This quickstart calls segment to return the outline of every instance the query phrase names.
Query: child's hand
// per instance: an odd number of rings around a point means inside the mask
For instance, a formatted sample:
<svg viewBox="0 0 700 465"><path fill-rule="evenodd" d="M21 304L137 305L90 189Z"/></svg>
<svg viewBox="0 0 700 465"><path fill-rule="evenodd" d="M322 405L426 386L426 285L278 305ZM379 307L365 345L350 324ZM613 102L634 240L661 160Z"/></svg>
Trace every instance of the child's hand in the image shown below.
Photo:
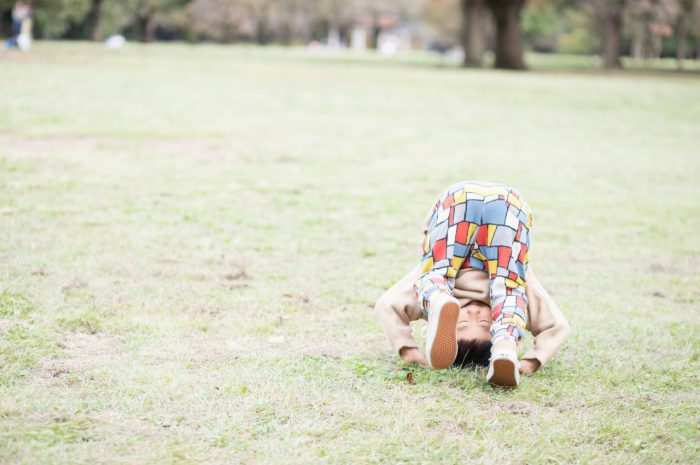
<svg viewBox="0 0 700 465"><path fill-rule="evenodd" d="M521 374L528 375L532 375L537 371L540 366L540 362L535 359L522 359L519 364L520 366L519 370Z"/></svg>
<svg viewBox="0 0 700 465"><path fill-rule="evenodd" d="M405 363L416 363L421 365L427 367L428 363L427 360L421 351L417 348L412 348L406 347L401 349L400 354L401 357Z"/></svg>

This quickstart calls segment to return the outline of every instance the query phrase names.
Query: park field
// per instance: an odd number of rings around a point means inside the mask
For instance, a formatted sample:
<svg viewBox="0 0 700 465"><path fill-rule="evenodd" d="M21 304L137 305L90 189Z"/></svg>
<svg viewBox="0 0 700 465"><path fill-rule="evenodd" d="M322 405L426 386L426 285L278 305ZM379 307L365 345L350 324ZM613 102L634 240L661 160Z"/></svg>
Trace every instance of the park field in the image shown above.
<svg viewBox="0 0 700 465"><path fill-rule="evenodd" d="M692 464L700 458L700 242L700 75L662 70L605 73L586 67L587 58L551 67L552 58L532 57L533 70L524 73L461 69L424 54L390 60L294 49L199 45L132 45L115 52L95 44L39 43L31 53L0 53L0 464L626 464ZM517 186L535 211L531 264L570 322L572 335L554 360L511 392L486 385L484 369L433 371L403 364L389 346L374 314L374 301L418 261L422 219L435 198L450 183L465 179L492 180ZM422 344L421 321L413 329Z"/></svg>

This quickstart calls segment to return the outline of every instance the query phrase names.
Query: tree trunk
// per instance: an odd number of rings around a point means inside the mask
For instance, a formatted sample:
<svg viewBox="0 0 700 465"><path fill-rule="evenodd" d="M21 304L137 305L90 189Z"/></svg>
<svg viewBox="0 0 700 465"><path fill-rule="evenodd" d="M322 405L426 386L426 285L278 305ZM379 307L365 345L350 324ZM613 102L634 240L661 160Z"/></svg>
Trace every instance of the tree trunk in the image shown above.
<svg viewBox="0 0 700 465"><path fill-rule="evenodd" d="M662 52L662 37L658 34L652 32L652 54L651 59L660 59Z"/></svg>
<svg viewBox="0 0 700 465"><path fill-rule="evenodd" d="M523 45L520 21L520 14L526 0L488 0L488 4L494 16L496 27L496 33L495 68L520 70L526 68L523 56Z"/></svg>
<svg viewBox="0 0 700 465"><path fill-rule="evenodd" d="M63 35L64 38L74 40L80 39L84 39L84 23L77 23L71 20L69 23L67 28Z"/></svg>
<svg viewBox="0 0 700 465"><path fill-rule="evenodd" d="M147 17L139 15L136 18L136 22L135 26L136 26L137 37L140 42L146 42L146 31Z"/></svg>
<svg viewBox="0 0 700 465"><path fill-rule="evenodd" d="M281 24L276 32L277 42L283 45L288 46L292 44L293 38L293 33L292 28L289 22L285 21L285 22Z"/></svg>
<svg viewBox="0 0 700 465"><path fill-rule="evenodd" d="M157 23L155 14L151 14L148 18L146 25L145 42L150 43L155 40L155 35L157 27Z"/></svg>
<svg viewBox="0 0 700 465"><path fill-rule="evenodd" d="M462 44L464 51L464 58L463 65L466 67L481 67L486 41L484 26L485 0L461 0L462 22Z"/></svg>
<svg viewBox="0 0 700 465"><path fill-rule="evenodd" d="M153 42L155 35L157 24L155 17L155 13L151 11L137 16L136 23L138 34L138 38L140 42L144 43L148 43Z"/></svg>
<svg viewBox="0 0 700 465"><path fill-rule="evenodd" d="M635 29L633 37L632 48L632 55L635 60L643 60L645 57L645 35L646 24L640 22Z"/></svg>
<svg viewBox="0 0 700 465"><path fill-rule="evenodd" d="M7 7L4 8L0 7L0 37L9 37L11 34L12 15L11 14L12 8L10 4L9 8Z"/></svg>
<svg viewBox="0 0 700 465"><path fill-rule="evenodd" d="M255 36L255 40L258 45L266 45L268 41L268 29L267 20L264 16L260 16L256 21Z"/></svg>
<svg viewBox="0 0 700 465"><path fill-rule="evenodd" d="M92 41L101 41L101 11L103 0L92 0L91 4L91 8L89 14L89 21L91 29L90 35Z"/></svg>
<svg viewBox="0 0 700 465"><path fill-rule="evenodd" d="M686 16L683 11L680 16L678 25L677 54L677 66L678 70L683 70L683 63L686 57L686 47L687 25Z"/></svg>
<svg viewBox="0 0 700 465"><path fill-rule="evenodd" d="M376 17L372 26L371 32L370 49L379 49L379 37L382 31L382 30L379 24L379 21Z"/></svg>
<svg viewBox="0 0 700 465"><path fill-rule="evenodd" d="M603 15L603 30L604 34L603 41L603 67L607 69L613 69L622 67L620 56L622 21L622 3L615 0L605 8Z"/></svg>

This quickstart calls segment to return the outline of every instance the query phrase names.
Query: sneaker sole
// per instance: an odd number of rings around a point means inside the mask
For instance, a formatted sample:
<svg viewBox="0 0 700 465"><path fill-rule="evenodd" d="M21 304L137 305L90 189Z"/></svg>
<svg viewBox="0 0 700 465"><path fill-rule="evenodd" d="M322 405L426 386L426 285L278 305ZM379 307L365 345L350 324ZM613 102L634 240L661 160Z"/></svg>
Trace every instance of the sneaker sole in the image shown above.
<svg viewBox="0 0 700 465"><path fill-rule="evenodd" d="M455 302L446 302L441 308L435 337L432 344L430 354L430 366L436 369L442 369L449 368L455 361L457 354L456 327L457 321L459 314L459 305Z"/></svg>
<svg viewBox="0 0 700 465"><path fill-rule="evenodd" d="M507 359L500 359L493 362L493 367L494 373L489 382L489 384L506 387L513 387L517 386L517 381L515 377L515 370L516 368L512 361Z"/></svg>

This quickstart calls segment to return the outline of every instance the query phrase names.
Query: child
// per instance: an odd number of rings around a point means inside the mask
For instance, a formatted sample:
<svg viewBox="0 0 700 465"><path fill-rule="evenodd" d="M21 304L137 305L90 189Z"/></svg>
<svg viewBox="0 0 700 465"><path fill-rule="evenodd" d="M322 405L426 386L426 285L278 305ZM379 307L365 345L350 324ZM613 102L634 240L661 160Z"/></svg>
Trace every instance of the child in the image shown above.
<svg viewBox="0 0 700 465"><path fill-rule="evenodd" d="M462 182L449 187L440 197L429 213L424 228L423 257L419 266L387 292L377 303L376 307L381 323L393 346L407 362L429 363L433 368L447 368L455 363L463 366L470 363L488 365L487 382L503 386L517 386L520 372L531 374L550 359L569 335L568 325L549 295L544 290L528 266L529 233L532 223L532 215L528 206L514 189L505 185L476 182ZM422 356L411 336L409 321L422 317L428 319L428 331L426 339L426 358ZM535 345L519 363L517 356L519 344L525 329L530 329L535 336Z"/></svg>
<svg viewBox="0 0 700 465"><path fill-rule="evenodd" d="M12 18L11 35L6 44L7 49L17 46L23 51L28 50L31 46L32 11L32 2L29 0L17 0L12 10Z"/></svg>

